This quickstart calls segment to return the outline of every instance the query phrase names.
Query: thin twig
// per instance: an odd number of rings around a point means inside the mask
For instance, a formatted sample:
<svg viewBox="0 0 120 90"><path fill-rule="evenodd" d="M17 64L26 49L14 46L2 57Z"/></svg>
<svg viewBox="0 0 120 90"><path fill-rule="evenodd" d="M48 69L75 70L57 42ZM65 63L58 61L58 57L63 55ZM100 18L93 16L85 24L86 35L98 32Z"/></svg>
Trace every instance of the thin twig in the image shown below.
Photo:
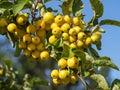
<svg viewBox="0 0 120 90"><path fill-rule="evenodd" d="M85 88L85 90L91 90L87 83L83 78L82 76L79 76L79 78L84 86Z"/></svg>

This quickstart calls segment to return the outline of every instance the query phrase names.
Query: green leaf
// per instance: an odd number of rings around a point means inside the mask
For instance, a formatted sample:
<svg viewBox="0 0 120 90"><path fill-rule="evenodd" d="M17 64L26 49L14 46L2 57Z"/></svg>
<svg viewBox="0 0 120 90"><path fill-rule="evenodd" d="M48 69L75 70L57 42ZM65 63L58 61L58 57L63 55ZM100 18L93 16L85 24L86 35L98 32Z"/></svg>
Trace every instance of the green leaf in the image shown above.
<svg viewBox="0 0 120 90"><path fill-rule="evenodd" d="M62 8L62 11L65 16L66 14L70 15L72 12L72 8L74 0L67 0L69 1L64 1L62 5L59 6Z"/></svg>
<svg viewBox="0 0 120 90"><path fill-rule="evenodd" d="M103 11L104 9L103 4L99 1L101 0L90 0L90 3L92 7L94 14L95 18L99 18L103 15Z"/></svg>
<svg viewBox="0 0 120 90"><path fill-rule="evenodd" d="M24 8L25 4L27 4L29 0L18 0L18 4L14 5L13 8L13 13L16 17L17 13L18 13Z"/></svg>
<svg viewBox="0 0 120 90"><path fill-rule="evenodd" d="M98 53L94 48L90 47L89 47L90 53L91 53L93 57L97 57L98 59L99 55Z"/></svg>
<svg viewBox="0 0 120 90"><path fill-rule="evenodd" d="M57 48L62 47L63 46L63 42L62 38L60 38L55 42L54 46Z"/></svg>
<svg viewBox="0 0 120 90"><path fill-rule="evenodd" d="M52 0L44 0L44 3L46 3Z"/></svg>
<svg viewBox="0 0 120 90"><path fill-rule="evenodd" d="M80 0L74 0L72 7L73 16L76 16L81 15L81 12L84 6L82 1Z"/></svg>
<svg viewBox="0 0 120 90"><path fill-rule="evenodd" d="M10 41L13 48L15 47L15 39L12 33L8 32L7 31L7 36Z"/></svg>
<svg viewBox="0 0 120 90"><path fill-rule="evenodd" d="M4 59L5 64L10 68L13 66L12 60L10 60L6 58L7 59Z"/></svg>
<svg viewBox="0 0 120 90"><path fill-rule="evenodd" d="M104 56L102 57L96 58L99 60L111 60L110 57Z"/></svg>
<svg viewBox="0 0 120 90"><path fill-rule="evenodd" d="M76 48L73 48L72 51L74 54L80 58L82 59L80 60L86 60L86 54L82 51Z"/></svg>
<svg viewBox="0 0 120 90"><path fill-rule="evenodd" d="M93 64L95 65L93 66L103 66L108 67L118 70L120 69L111 61L109 60L97 60L99 59L95 60Z"/></svg>
<svg viewBox="0 0 120 90"><path fill-rule="evenodd" d="M65 58L68 58L69 56L69 51L70 49L68 45L64 44L63 47L62 55L61 56Z"/></svg>
<svg viewBox="0 0 120 90"><path fill-rule="evenodd" d="M108 19L104 19L106 20L101 20L99 24L102 25L109 25L120 26L120 21Z"/></svg>
<svg viewBox="0 0 120 90"><path fill-rule="evenodd" d="M98 31L104 33L106 31L102 29L99 25L95 25L92 30L92 34L93 33Z"/></svg>
<svg viewBox="0 0 120 90"><path fill-rule="evenodd" d="M108 90L109 89L108 84L104 77L100 74L94 74L89 77L91 78L97 82L99 88L102 88L104 90Z"/></svg>
<svg viewBox="0 0 120 90"><path fill-rule="evenodd" d="M120 80L119 79L115 79L112 83L111 88L111 90L119 90L120 88Z"/></svg>
<svg viewBox="0 0 120 90"><path fill-rule="evenodd" d="M0 4L0 8L9 9L11 9L13 5L11 2L4 2Z"/></svg>
<svg viewBox="0 0 120 90"><path fill-rule="evenodd" d="M100 50L101 50L101 43L102 45L101 40L99 40L96 44L97 49Z"/></svg>
<svg viewBox="0 0 120 90"><path fill-rule="evenodd" d="M20 55L21 51L21 50L18 45L19 45L19 42L17 42L16 45L16 50L14 56L17 57Z"/></svg>

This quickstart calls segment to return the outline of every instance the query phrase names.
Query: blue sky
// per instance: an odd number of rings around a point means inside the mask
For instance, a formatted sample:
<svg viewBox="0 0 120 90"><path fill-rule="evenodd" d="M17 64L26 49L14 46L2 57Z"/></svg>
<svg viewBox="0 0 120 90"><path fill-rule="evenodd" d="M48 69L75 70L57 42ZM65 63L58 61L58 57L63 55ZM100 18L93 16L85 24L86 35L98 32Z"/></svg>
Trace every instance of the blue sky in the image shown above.
<svg viewBox="0 0 120 90"><path fill-rule="evenodd" d="M102 56L109 56L116 65L120 68L120 40L119 42L120 34L120 27L107 25L102 26L102 27L105 31L106 29L106 33L103 34L102 41L102 50L98 53ZM120 10L119 12L120 4L120 0L101 0L104 6L104 13L102 17L101 16L100 20L107 19L112 19L120 21ZM92 16L93 14L89 1L90 0L81 0L84 2L85 6L84 11L83 9L83 14L87 15L85 17L85 21L88 22ZM119 78L120 80L120 71L118 71L113 69L112 68L110 73L112 78L111 77L111 81L116 78ZM60 3L58 2L54 2L57 0L52 0L54 1L49 4L47 4L47 6L51 6L55 9L59 9L61 11L59 7L57 5Z"/></svg>

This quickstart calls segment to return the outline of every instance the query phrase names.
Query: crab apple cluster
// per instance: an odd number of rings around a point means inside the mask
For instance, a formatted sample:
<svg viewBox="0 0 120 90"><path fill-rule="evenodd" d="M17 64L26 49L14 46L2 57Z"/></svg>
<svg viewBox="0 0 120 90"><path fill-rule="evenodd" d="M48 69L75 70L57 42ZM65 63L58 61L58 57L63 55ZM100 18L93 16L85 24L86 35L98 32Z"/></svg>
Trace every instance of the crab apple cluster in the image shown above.
<svg viewBox="0 0 120 90"><path fill-rule="evenodd" d="M97 42L101 39L101 33L99 32L92 33L91 31L86 31L85 29L86 25L84 21L78 17L74 17L72 18L71 16L67 15L64 16L60 14L58 15L54 18L54 22L51 25L52 34L49 38L49 43L53 45L54 45L54 43L58 40L56 39L62 38L63 42L64 44L64 42L68 44L70 48L85 48L93 43L93 44Z"/></svg>
<svg viewBox="0 0 120 90"><path fill-rule="evenodd" d="M75 72L79 69L78 68L80 60L76 57L74 56L72 57L67 59L63 58L62 57L59 61L58 59L58 65L59 69L53 69L51 72L51 76L54 84L58 85L61 84L70 84L68 83L76 84L78 81L78 75L77 74L79 73Z"/></svg>
<svg viewBox="0 0 120 90"><path fill-rule="evenodd" d="M23 54L28 57L32 58L36 60L43 60L41 61L48 60L50 58L49 51L49 50L45 48L46 41L45 37L46 39L46 32L47 28L46 27L46 23L45 21L40 19L33 22L34 23L29 23L29 14L25 13L20 15L19 14L16 18L16 20L13 24L13 22L8 24L7 27L8 32L12 34L13 34L13 35L16 39L18 42L18 44L19 48L23 50Z"/></svg>
<svg viewBox="0 0 120 90"><path fill-rule="evenodd" d="M0 34L2 34L2 35L6 33L6 28L8 24L7 20L4 18L0 18Z"/></svg>

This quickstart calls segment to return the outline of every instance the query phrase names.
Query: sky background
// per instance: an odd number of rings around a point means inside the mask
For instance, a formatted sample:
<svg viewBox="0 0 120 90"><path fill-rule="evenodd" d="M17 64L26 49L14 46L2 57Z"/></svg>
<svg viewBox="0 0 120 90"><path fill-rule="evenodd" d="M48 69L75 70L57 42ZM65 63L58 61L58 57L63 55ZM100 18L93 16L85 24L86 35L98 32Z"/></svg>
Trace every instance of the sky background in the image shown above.
<svg viewBox="0 0 120 90"><path fill-rule="evenodd" d="M120 39L119 41L120 37L120 27L107 25L105 25L101 27L107 32L103 34L102 41L102 49L103 50L99 51L99 53L101 56L106 56L110 57L113 62L120 68ZM103 2L104 7L104 11L103 15L100 19L100 20L107 19L112 19L120 21L120 0L101 0L102 4ZM86 15L84 19L85 19L86 22L88 22L91 18L93 15L93 14L90 3L89 4L89 0L82 0L84 4L84 8L83 13L84 14ZM111 82L116 78L120 79L120 71L118 71L113 69L109 69L112 71L110 72L111 78ZM48 4L45 4L49 7L51 7L51 6L55 9L59 9L61 11L59 7L58 8L59 2L54 2L57 0L52 0L54 1Z"/></svg>
<svg viewBox="0 0 120 90"><path fill-rule="evenodd" d="M107 25L102 26L102 27L105 31L106 29L106 33L103 34L102 41L102 50L98 53L102 56L109 56L116 65L120 68L120 39L119 41L120 37L120 27ZM104 6L104 13L102 17L101 16L100 20L107 19L112 19L120 21L120 0L101 0ZM82 0L85 6L84 11L83 9L83 14L87 15L85 17L85 21L88 22L91 18L93 14L89 1L90 0ZM110 73L112 78L111 77L111 82L116 78L120 79L120 71L118 71L113 69L112 68ZM61 3L57 2L55 1L57 0L52 0L52 2L47 4L45 4L49 7L53 7L55 9L59 9L57 10L61 11L59 7L57 6ZM0 49L3 49L5 52L5 50L9 50L10 49L5 49L1 47L3 46L0 46ZM3 37L0 36L0 39L2 43L2 39L4 41Z"/></svg>

